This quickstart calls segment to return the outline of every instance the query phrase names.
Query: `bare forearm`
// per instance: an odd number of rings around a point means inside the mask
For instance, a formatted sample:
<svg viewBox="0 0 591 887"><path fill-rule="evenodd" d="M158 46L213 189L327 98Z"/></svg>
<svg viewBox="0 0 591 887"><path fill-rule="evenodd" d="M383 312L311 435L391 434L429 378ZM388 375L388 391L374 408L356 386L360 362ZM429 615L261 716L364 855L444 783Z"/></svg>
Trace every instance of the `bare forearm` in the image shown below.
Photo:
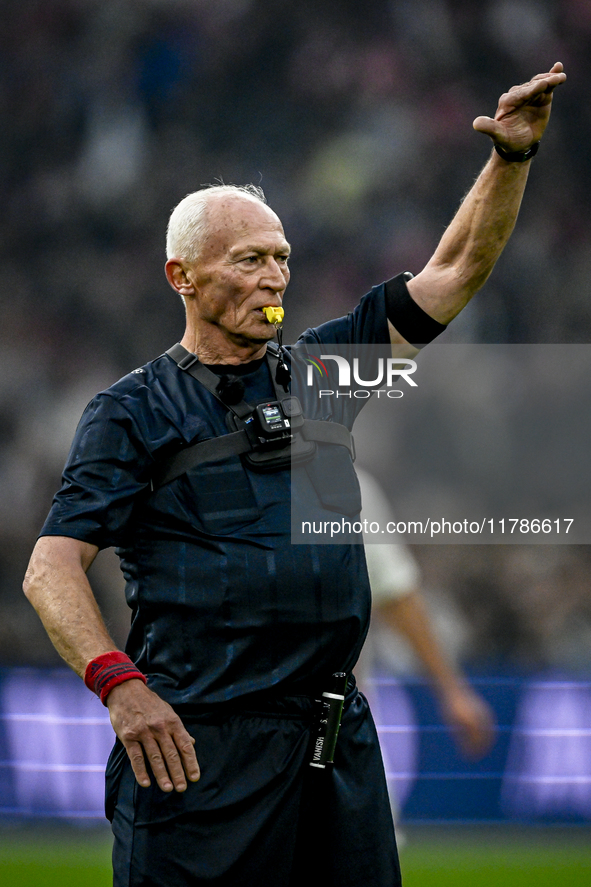
<svg viewBox="0 0 591 887"><path fill-rule="evenodd" d="M390 601L380 607L380 614L390 627L400 633L409 643L438 692L445 694L461 685L462 680L455 666L443 651L433 632L430 619L420 595L414 592L399 599Z"/></svg>
<svg viewBox="0 0 591 887"><path fill-rule="evenodd" d="M521 164L504 162L493 150L490 158L444 234L434 254L421 273L407 283L414 300L432 317L441 323L448 324L486 281L513 231L523 196L531 162Z"/></svg>
<svg viewBox="0 0 591 887"><path fill-rule="evenodd" d="M64 660L83 678L89 661L116 648L104 624L87 578L86 573L98 551L97 547L66 537L44 537L37 542L25 577L24 592L37 611L54 645ZM199 768L193 746L194 742L171 707L140 680L129 679L115 687L108 693L107 702L113 728L125 747L138 782L143 786L151 785L146 759L162 791L185 791L188 779L193 782L199 779Z"/></svg>
<svg viewBox="0 0 591 887"><path fill-rule="evenodd" d="M38 613L51 640L60 655L74 671L83 677L88 662L102 653L116 649L116 645L108 633L86 575L87 570L96 554L97 548L63 537L43 537L38 542L32 555L23 586L25 594Z"/></svg>
<svg viewBox="0 0 591 887"><path fill-rule="evenodd" d="M407 638L430 678L437 695L444 718L453 729L456 740L464 752L473 757L479 757L487 752L494 740L494 714L485 701L472 690L461 673L439 645L432 629L428 613L419 594L415 592L397 601L393 601L382 608L382 616L395 628Z"/></svg>

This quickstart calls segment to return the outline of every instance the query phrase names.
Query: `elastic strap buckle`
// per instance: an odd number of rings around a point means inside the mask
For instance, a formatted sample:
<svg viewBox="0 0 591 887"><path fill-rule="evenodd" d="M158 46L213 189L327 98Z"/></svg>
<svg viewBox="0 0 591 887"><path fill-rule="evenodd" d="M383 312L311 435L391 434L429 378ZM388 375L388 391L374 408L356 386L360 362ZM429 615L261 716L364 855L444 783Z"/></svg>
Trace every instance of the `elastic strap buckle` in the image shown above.
<svg viewBox="0 0 591 887"><path fill-rule="evenodd" d="M186 371L191 367L198 361L198 357L194 353L189 352L182 358L178 362L178 366L181 370Z"/></svg>

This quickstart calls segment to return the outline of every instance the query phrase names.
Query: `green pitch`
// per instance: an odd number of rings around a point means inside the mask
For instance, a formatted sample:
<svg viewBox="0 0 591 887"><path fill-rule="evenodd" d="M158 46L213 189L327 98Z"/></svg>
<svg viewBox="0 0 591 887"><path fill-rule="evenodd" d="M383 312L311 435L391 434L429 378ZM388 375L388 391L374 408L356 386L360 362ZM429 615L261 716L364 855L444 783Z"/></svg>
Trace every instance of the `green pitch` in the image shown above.
<svg viewBox="0 0 591 887"><path fill-rule="evenodd" d="M49 831L45 829L18 829L3 828L0 832L0 883L1 887L72 887L111 887L112 881L110 861L111 841L108 829L77 829L63 828Z"/></svg>
<svg viewBox="0 0 591 887"><path fill-rule="evenodd" d="M404 887L540 887L589 887L591 883L591 828L527 829L516 827L494 828L442 826L438 828L417 827L406 830L407 841L401 850L401 859ZM110 867L111 840L107 829L58 829L51 831L2 828L0 832L0 887L109 887L112 883Z"/></svg>
<svg viewBox="0 0 591 887"><path fill-rule="evenodd" d="M444 826L431 829L416 828L408 831L407 840L400 852L404 887L515 887L589 887L591 883L591 830L587 828L524 828L507 826L503 828L469 827L461 829Z"/></svg>

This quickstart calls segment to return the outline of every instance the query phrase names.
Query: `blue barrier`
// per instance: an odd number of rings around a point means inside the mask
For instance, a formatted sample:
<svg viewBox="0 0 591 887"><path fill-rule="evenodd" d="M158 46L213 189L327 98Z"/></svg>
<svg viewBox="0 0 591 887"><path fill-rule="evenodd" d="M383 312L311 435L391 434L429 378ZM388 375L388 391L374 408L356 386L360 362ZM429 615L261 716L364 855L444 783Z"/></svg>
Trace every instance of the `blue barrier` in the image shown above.
<svg viewBox="0 0 591 887"><path fill-rule="evenodd" d="M405 822L585 822L591 819L591 682L561 678L486 677L472 681L496 712L499 725L496 744L482 761L470 762L460 756L441 721L427 685L420 681L401 681L389 677L373 679L374 712L391 788ZM20 669L0 670L0 816L11 820L28 818L93 819L103 817L103 776L105 763L114 739L106 710L73 673L65 670Z"/></svg>
<svg viewBox="0 0 591 887"><path fill-rule="evenodd" d="M387 678L374 680L374 695L377 700L376 718L389 781L405 822L499 822L516 821L539 822L584 822L591 819L591 682L558 678L488 677L471 681L495 711L498 723L496 742L488 755L480 761L468 761L459 754L447 729L442 726L433 697L426 684L418 681L400 682ZM407 771L400 767L400 760L412 762Z"/></svg>

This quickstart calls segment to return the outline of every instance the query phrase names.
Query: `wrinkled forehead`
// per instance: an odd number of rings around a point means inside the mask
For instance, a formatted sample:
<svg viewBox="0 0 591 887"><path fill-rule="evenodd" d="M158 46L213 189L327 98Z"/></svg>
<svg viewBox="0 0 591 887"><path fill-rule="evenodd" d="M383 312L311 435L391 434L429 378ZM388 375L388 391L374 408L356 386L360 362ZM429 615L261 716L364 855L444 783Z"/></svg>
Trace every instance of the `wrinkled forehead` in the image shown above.
<svg viewBox="0 0 591 887"><path fill-rule="evenodd" d="M207 210L207 234L203 245L202 258L206 259L214 254L229 252L236 244L244 240L253 240L262 239L266 241L270 239L279 242L286 242L282 224L275 212L257 199L240 195L212 195Z"/></svg>

